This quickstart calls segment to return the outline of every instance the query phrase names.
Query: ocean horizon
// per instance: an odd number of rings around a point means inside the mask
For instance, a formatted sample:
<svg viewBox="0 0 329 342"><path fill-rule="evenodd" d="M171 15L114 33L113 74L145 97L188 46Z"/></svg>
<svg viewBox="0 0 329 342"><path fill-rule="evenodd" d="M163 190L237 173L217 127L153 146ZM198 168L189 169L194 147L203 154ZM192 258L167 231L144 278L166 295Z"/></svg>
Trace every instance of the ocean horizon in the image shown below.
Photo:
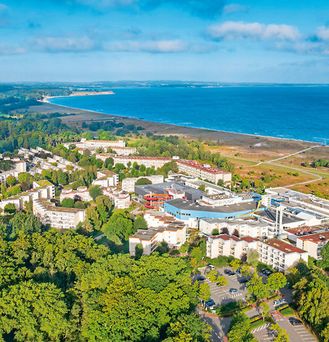
<svg viewBox="0 0 329 342"><path fill-rule="evenodd" d="M292 86L275 85L271 86L232 86L210 87L163 87L131 88L113 88L114 95L56 97L49 99L50 103L67 107L142 120L194 128L198 128L287 139L292 139L323 143L329 140L329 87L321 85L312 85Z"/></svg>

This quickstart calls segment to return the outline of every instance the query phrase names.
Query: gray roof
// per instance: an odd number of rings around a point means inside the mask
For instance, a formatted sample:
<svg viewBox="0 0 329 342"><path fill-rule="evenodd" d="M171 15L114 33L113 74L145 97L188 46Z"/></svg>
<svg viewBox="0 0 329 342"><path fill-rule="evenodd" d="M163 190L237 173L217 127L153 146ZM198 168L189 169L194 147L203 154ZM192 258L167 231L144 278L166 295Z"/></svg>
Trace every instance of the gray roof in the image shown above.
<svg viewBox="0 0 329 342"><path fill-rule="evenodd" d="M135 193L141 196L148 194L154 193L159 194L167 193L166 189L173 187L174 188L181 191L185 192L187 198L190 200L194 201L200 199L203 195L204 197L205 193L199 190L185 185L181 183L171 182L165 182L163 183L156 184L142 185L136 185L135 188Z"/></svg>
<svg viewBox="0 0 329 342"><path fill-rule="evenodd" d="M200 211L215 212L230 213L253 210L257 208L257 202L252 201L248 202L243 202L235 204L220 206L210 206L200 205L197 203L189 201L179 199L175 199L167 202L169 204L183 210Z"/></svg>

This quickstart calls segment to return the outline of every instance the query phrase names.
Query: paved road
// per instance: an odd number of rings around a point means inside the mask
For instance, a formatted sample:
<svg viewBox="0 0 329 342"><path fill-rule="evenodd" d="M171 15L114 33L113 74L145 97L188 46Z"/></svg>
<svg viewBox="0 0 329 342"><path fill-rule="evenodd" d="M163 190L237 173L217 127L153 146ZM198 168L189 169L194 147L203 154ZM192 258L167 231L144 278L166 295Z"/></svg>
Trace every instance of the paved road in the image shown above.
<svg viewBox="0 0 329 342"><path fill-rule="evenodd" d="M282 319L277 322L279 326L286 330L290 338L290 342L301 342L299 341L308 342L314 342L318 341L317 338L313 335L311 333L304 325L294 326L291 325L287 317L282 317Z"/></svg>
<svg viewBox="0 0 329 342"><path fill-rule="evenodd" d="M323 145L315 145L299 151L286 155L281 157L266 161L260 162L254 165L254 166L258 166L262 164L266 164L271 163L285 159L286 159L293 156L303 153L309 150L311 150L315 148L323 147Z"/></svg>

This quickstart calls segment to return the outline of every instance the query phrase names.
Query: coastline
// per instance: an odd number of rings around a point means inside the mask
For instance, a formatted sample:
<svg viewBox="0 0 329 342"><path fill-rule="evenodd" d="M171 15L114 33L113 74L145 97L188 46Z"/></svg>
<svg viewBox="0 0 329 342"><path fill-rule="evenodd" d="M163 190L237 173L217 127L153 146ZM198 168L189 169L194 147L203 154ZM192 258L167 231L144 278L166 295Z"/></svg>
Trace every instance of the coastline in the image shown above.
<svg viewBox="0 0 329 342"><path fill-rule="evenodd" d="M88 109L72 107L53 103L50 100L54 98L59 98L75 96L86 96L105 95L109 95L98 92L87 95L79 95L71 94L67 96L49 96L44 98L41 102L46 103L50 105L60 107L74 111L84 112L92 114L101 115L109 119L120 119L121 121L126 120L132 120L138 122L143 127L143 123L148 125L152 124L156 126L157 125L165 125L172 126L176 128L182 128L194 130L199 130L211 132L221 134L226 134L235 135L258 138L269 139L273 139L281 141L288 141L305 143L311 145L322 145L318 142L301 139L272 136L269 136L258 134L240 132L230 131L221 130L204 127L199 127L180 124L172 123L165 123L157 121L151 121L136 117L132 116L123 116L114 114L104 113ZM110 94L114 95L115 93L111 91ZM87 120L90 121L91 119Z"/></svg>
<svg viewBox="0 0 329 342"><path fill-rule="evenodd" d="M44 102L37 106L33 106L29 108L30 112L46 114L56 112L66 114L61 119L64 123L73 126L80 126L84 122L94 122L111 121L115 120L127 124L131 124L143 127L145 133L149 133L166 136L175 135L183 137L187 139L196 139L211 142L218 146L233 148L239 150L247 150L252 153L275 153L279 156L286 153L293 152L318 144L306 141L272 137L215 130L182 126L171 124L155 122L121 116L106 114L94 111L78 109L54 104L48 102Z"/></svg>
<svg viewBox="0 0 329 342"><path fill-rule="evenodd" d="M82 91L78 92L75 92L67 95L57 96L45 96L40 100L37 101L44 103L48 103L53 104L48 100L55 98L75 97L84 96L90 96L109 95L113 95L116 93L113 91ZM69 107L68 107L66 108L71 108Z"/></svg>

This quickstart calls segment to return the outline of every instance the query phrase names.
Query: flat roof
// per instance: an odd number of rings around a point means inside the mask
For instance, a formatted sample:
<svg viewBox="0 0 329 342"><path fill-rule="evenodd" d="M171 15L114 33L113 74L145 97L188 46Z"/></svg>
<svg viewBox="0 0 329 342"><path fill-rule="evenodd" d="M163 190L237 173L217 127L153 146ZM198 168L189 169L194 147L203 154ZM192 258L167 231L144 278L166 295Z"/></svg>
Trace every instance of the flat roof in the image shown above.
<svg viewBox="0 0 329 342"><path fill-rule="evenodd" d="M257 208L257 202L251 201L253 202L243 202L235 204L226 205L220 206L207 206L198 204L198 203L180 199L176 199L165 202L168 204L183 210L197 211L218 212L227 213L243 211L253 210Z"/></svg>
<svg viewBox="0 0 329 342"><path fill-rule="evenodd" d="M310 241L314 243L324 242L329 241L329 231L327 232L320 232L315 234L311 234L302 236L299 236L298 239L305 241Z"/></svg>
<svg viewBox="0 0 329 342"><path fill-rule="evenodd" d="M180 164L192 167L200 170L206 172L214 174L230 174L230 172L227 172L210 166L206 166L196 161L192 160L176 160L177 164Z"/></svg>
<svg viewBox="0 0 329 342"><path fill-rule="evenodd" d="M306 253L305 251L290 244L281 240L275 239L271 239L264 242L265 244L281 251L285 253Z"/></svg>
<svg viewBox="0 0 329 342"><path fill-rule="evenodd" d="M269 210L267 209L256 213L257 215L262 217L263 218L272 222L276 222L276 212L273 210ZM295 222L300 222L305 220L302 219L297 217L293 217L287 216L288 215L284 212L283 211L282 222L283 224L287 224Z"/></svg>

